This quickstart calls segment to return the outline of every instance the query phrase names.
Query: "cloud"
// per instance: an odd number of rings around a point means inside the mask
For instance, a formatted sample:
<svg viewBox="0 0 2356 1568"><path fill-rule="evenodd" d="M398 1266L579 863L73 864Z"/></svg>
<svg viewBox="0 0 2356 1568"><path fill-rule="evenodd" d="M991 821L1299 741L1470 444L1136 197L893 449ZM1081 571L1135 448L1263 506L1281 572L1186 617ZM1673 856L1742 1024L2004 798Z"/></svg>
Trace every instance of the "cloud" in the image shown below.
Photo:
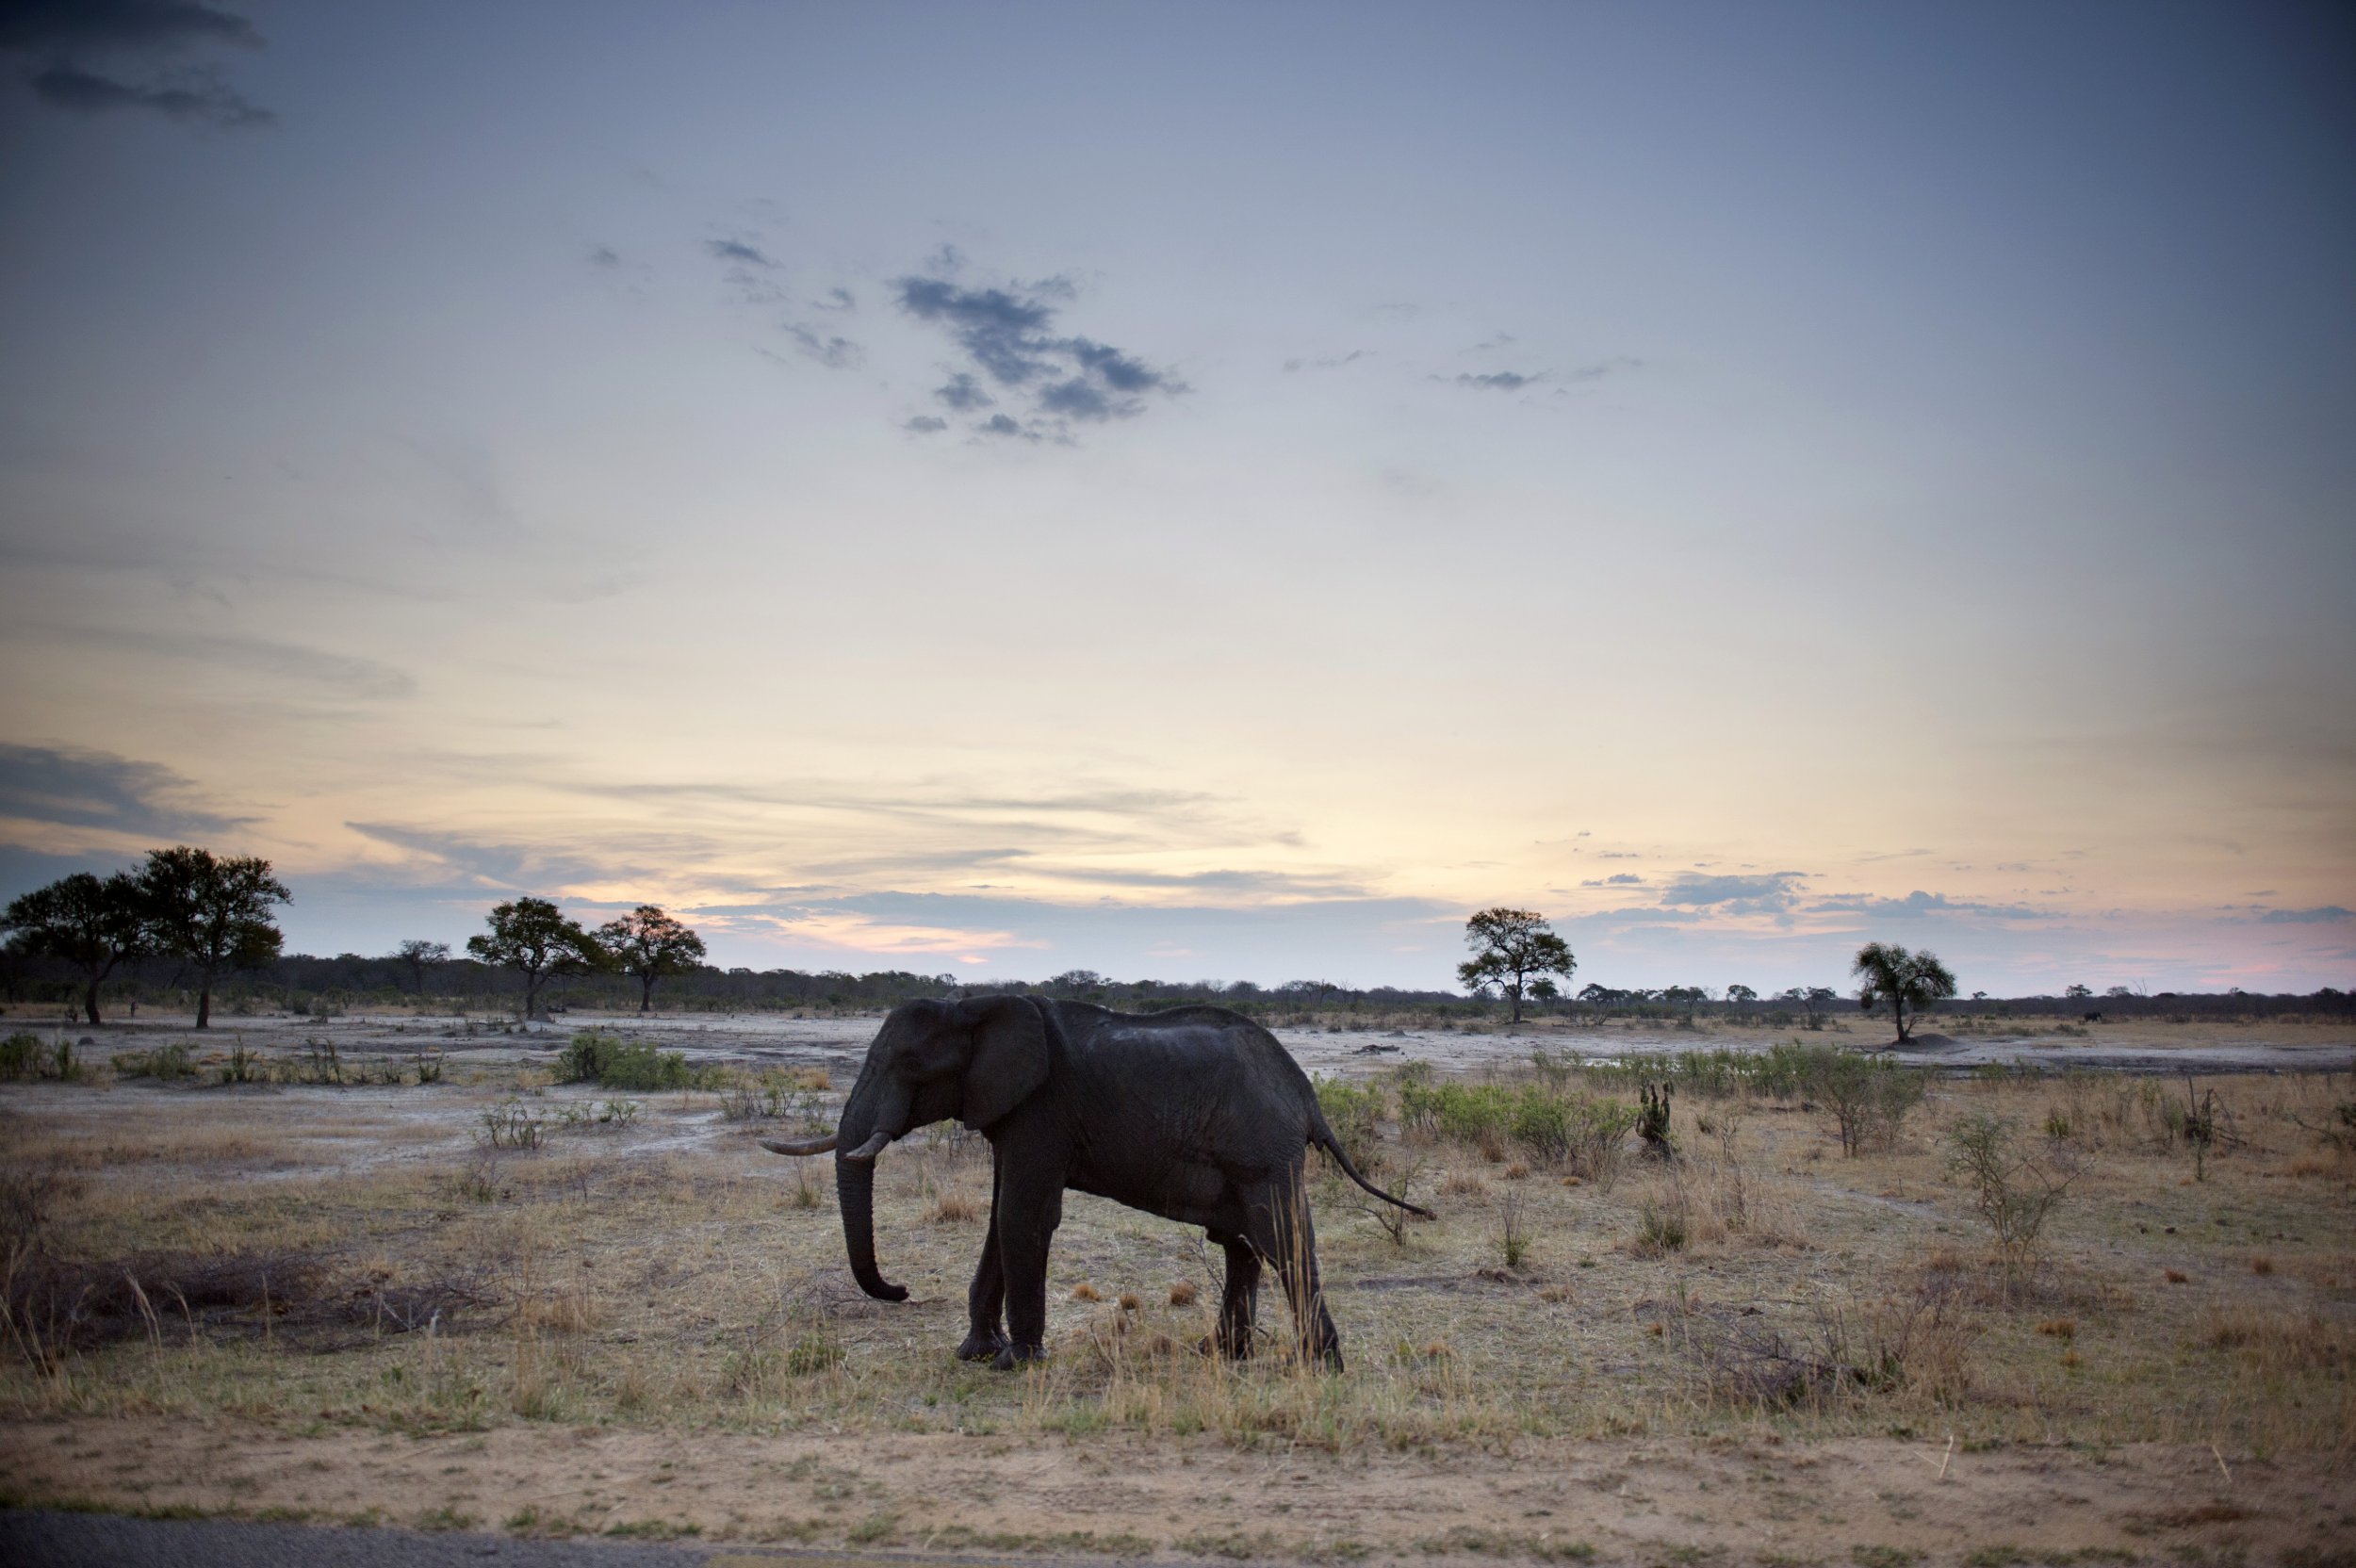
<svg viewBox="0 0 2356 1568"><path fill-rule="evenodd" d="M592 265L603 268L619 266L621 259L617 253L609 247L600 245L592 250L588 258Z"/></svg>
<svg viewBox="0 0 2356 1568"><path fill-rule="evenodd" d="M0 12L0 50L25 50L43 47L135 48L176 47L193 42L225 42L258 48L266 41L245 18L187 0L17 0Z"/></svg>
<svg viewBox="0 0 2356 1568"><path fill-rule="evenodd" d="M1660 895L1662 906L1717 909L1726 914L1778 913L1790 909L1797 898L1797 885L1808 874L1787 872L1754 876L1681 874Z"/></svg>
<svg viewBox="0 0 2356 1568"><path fill-rule="evenodd" d="M936 433L946 430L948 421L933 416L916 416L905 421L903 429L915 433Z"/></svg>
<svg viewBox="0 0 2356 1568"><path fill-rule="evenodd" d="M717 258L738 264L774 270L777 264L756 246L748 242L735 239L712 239L706 242L706 250Z"/></svg>
<svg viewBox="0 0 2356 1568"><path fill-rule="evenodd" d="M1643 884L1644 879L1641 875L1630 873L1620 873L1602 879L1581 881L1579 885L1583 887L1630 886Z"/></svg>
<svg viewBox="0 0 2356 1568"><path fill-rule="evenodd" d="M846 288L836 286L829 289L825 297L812 302L816 308L831 312L851 313L857 310L857 300Z"/></svg>
<svg viewBox="0 0 2356 1568"><path fill-rule="evenodd" d="M121 108L147 108L178 122L229 128L256 128L275 123L276 116L243 98L211 73L184 73L175 82L141 86L117 80L63 60L34 74L29 79L37 99L51 106L92 115Z"/></svg>
<svg viewBox="0 0 2356 1568"><path fill-rule="evenodd" d="M1473 389L1512 391L1518 390L1544 378L1546 372L1527 374L1510 371L1500 371L1483 374L1460 373L1453 378L1454 384Z"/></svg>
<svg viewBox="0 0 2356 1568"><path fill-rule="evenodd" d="M97 751L0 744L0 816L51 824L168 837L225 830L253 819L227 816L193 808L181 799L194 788L190 781L167 767Z"/></svg>
<svg viewBox="0 0 2356 1568"><path fill-rule="evenodd" d="M37 101L50 107L89 115L123 109L148 110L183 123L227 128L258 128L275 122L275 115L243 98L208 65L172 65L143 81L124 79L111 64L104 72L89 62L91 54L130 58L152 67L192 49L225 44L258 49L266 41L251 22L233 13L184 0L18 0L0 12L0 52L45 55L44 63L25 77Z"/></svg>
<svg viewBox="0 0 2356 1568"><path fill-rule="evenodd" d="M1617 356L1579 368L1570 372L1567 379L1576 383L1592 383L1612 375L1625 373L1642 368L1644 362L1637 358L1627 356Z"/></svg>
<svg viewBox="0 0 2356 1568"><path fill-rule="evenodd" d="M415 695L416 680L407 672L365 657L340 655L303 645L240 637L149 632L123 629L58 628L57 636L96 645L130 649L177 662L202 662L267 676L328 687L349 696L372 700L396 700Z"/></svg>
<svg viewBox="0 0 2356 1568"><path fill-rule="evenodd" d="M2027 920L2054 918L2052 913L2022 905L1998 905L1956 900L1918 890L1903 898L1854 895L1824 899L1808 906L1809 912L1863 914L1887 919L1918 919L1939 914L1966 914L1996 919Z"/></svg>
<svg viewBox="0 0 2356 1568"><path fill-rule="evenodd" d="M1006 415L1001 414L973 427L976 433L990 435L1011 437L1024 437L1035 441L1040 439L1037 433L1027 431L1017 421Z"/></svg>
<svg viewBox="0 0 2356 1568"><path fill-rule="evenodd" d="M1354 350L1342 355L1310 359L1294 358L1285 360L1283 365L1284 372L1290 373L1310 370L1339 368L1367 356L1367 351Z"/></svg>
<svg viewBox="0 0 2356 1568"><path fill-rule="evenodd" d="M2301 909L2275 909L2266 911L2259 916L2260 924L2303 924L2334 923L2356 918L2356 911L2333 905Z"/></svg>
<svg viewBox="0 0 2356 1568"><path fill-rule="evenodd" d="M993 405L995 401L971 373L959 372L952 375L949 381L934 391L935 398L952 409L961 413L972 412Z"/></svg>
<svg viewBox="0 0 2356 1568"><path fill-rule="evenodd" d="M1149 395L1175 396L1189 390L1176 376L1118 348L1080 335L1061 335L1055 330L1060 313L1077 295L1068 279L1055 278L1003 286L966 287L945 276L903 276L893 283L898 305L908 316L943 331L974 368L955 373L935 396L964 413L990 403L973 371L1000 388L1028 399L1030 414L1058 429L1067 421L1104 422L1141 415ZM1040 433L1003 414L975 428L987 433Z"/></svg>
<svg viewBox="0 0 2356 1568"><path fill-rule="evenodd" d="M822 337L806 327L798 324L788 324L784 330L803 354L831 368L845 368L859 364L863 357L863 350L859 345L840 336Z"/></svg>

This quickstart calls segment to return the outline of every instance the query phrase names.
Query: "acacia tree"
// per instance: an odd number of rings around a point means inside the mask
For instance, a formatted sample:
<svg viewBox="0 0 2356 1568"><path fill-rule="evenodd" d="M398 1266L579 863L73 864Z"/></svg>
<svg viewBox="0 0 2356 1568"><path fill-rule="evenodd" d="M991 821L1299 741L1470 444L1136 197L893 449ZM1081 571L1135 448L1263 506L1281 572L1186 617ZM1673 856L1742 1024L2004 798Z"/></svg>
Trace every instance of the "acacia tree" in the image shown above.
<svg viewBox="0 0 2356 1568"><path fill-rule="evenodd" d="M448 943L414 939L401 941L389 957L408 970L412 977L412 990L421 996L423 991L423 972L426 965L445 962L450 957Z"/></svg>
<svg viewBox="0 0 2356 1568"><path fill-rule="evenodd" d="M100 986L119 963L144 956L149 936L139 881L128 873L116 873L103 880L91 873L75 873L12 900L0 917L0 927L12 933L9 946L24 954L62 959L80 968L85 983L84 1009L89 1024L100 1025Z"/></svg>
<svg viewBox="0 0 2356 1568"><path fill-rule="evenodd" d="M217 858L208 850L185 845L152 851L138 879L154 949L195 967L201 980L196 1029L208 1029L213 985L220 971L255 969L278 957L284 935L271 921L272 906L291 900L290 890L274 877L269 861L254 857Z"/></svg>
<svg viewBox="0 0 2356 1568"><path fill-rule="evenodd" d="M650 1012L651 991L660 977L693 968L703 960L707 949L697 934L655 905L641 905L630 914L618 918L598 928L596 938L613 966L638 979L642 987L642 1014Z"/></svg>
<svg viewBox="0 0 2356 1568"><path fill-rule="evenodd" d="M1918 1014L1927 1006L1956 995L1957 984L1952 972L1928 949L1917 955L1901 946L1872 941L1858 951L1851 972L1862 981L1858 992L1859 1006L1869 1011L1886 1003L1890 1006L1897 1030L1897 1044L1904 1045L1908 1037L1908 1009Z"/></svg>
<svg viewBox="0 0 2356 1568"><path fill-rule="evenodd" d="M485 963L515 970L525 981L524 1016L527 1020L541 1015L540 991L547 980L554 976L589 973L606 966L607 956L595 939L577 922L567 917L550 901L527 896L495 906L487 917L488 932L467 939L467 953Z"/></svg>
<svg viewBox="0 0 2356 1568"><path fill-rule="evenodd" d="M1465 940L1476 956L1459 966L1460 983L1476 993L1491 984L1500 987L1512 1003L1512 1022L1522 1021L1522 1003L1532 976L1558 975L1567 982L1577 966L1573 955L1541 913L1500 906L1479 911L1466 922Z"/></svg>

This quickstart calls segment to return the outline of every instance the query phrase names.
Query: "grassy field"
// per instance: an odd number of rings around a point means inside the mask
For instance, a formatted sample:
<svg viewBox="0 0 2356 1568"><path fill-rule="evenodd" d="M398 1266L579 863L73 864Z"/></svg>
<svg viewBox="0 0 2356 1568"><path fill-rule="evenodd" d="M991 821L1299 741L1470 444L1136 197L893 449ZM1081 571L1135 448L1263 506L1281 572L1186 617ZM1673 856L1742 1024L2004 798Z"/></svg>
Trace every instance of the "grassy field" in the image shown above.
<svg viewBox="0 0 2356 1568"><path fill-rule="evenodd" d="M1546 1061L1476 1080L1392 1069L1328 1090L1336 1119L1383 1179L1441 1212L1394 1230L1331 1175L1314 1186L1323 1264L1350 1368L1333 1377L1292 1365L1282 1294L1263 1295L1261 1354L1239 1367L1200 1356L1220 1277L1198 1233L1074 1194L1055 1249L1048 1364L1011 1376L953 1361L988 1200L987 1146L941 1128L897 1145L878 1166L878 1250L909 1303L870 1302L847 1280L826 1160L782 1160L753 1141L826 1110L835 1084L699 1069L697 1086L666 1091L553 1083L533 1069L345 1060L345 1083L221 1084L237 1064L190 1056L169 1081L109 1074L0 1089L8 1318L0 1378L0 1450L16 1499L548 1530L685 1531L804 1542L1258 1557L1625 1554L1630 1541L1760 1561L1757 1520L1784 1514L1785 1558L1900 1568L1917 1553L2124 1554L2191 1562L2268 1549L2323 1565L2356 1517L2356 1088L2344 1074L2171 1079L1988 1072L1883 1093L1694 1059L1674 1075L1665 1160L1630 1128L1646 1071L1582 1072ZM2119 1494L2095 1534L2018 1511L2064 1459ZM2005 1473L2018 1483L1894 1505L1808 1474L1830 1457L1894 1494ZM1065 1500L1014 1507L988 1478L1070 1470ZM1246 1506L1272 1466L1310 1464L1294 1503ZM255 1455L308 1455L220 1478L222 1429ZM1583 1468L1622 1484L1576 1488L1578 1529L1549 1497ZM324 1076L300 1057L246 1067L254 1078ZM966 1464L973 1492L906 1476ZM415 1456L459 1455L438 1481Z"/></svg>

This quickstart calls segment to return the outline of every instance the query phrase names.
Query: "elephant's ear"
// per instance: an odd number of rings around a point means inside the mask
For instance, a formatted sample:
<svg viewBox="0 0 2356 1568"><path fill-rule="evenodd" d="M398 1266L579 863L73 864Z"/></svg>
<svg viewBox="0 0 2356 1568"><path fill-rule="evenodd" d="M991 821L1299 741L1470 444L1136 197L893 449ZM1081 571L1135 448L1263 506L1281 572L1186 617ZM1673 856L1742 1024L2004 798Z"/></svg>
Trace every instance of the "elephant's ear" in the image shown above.
<svg viewBox="0 0 2356 1568"><path fill-rule="evenodd" d="M964 1076L960 1119L970 1127L983 1130L1003 1118L1047 1081L1048 1051L1043 1021L1034 1004L1020 997L992 997L960 1004L973 1021L973 1050Z"/></svg>

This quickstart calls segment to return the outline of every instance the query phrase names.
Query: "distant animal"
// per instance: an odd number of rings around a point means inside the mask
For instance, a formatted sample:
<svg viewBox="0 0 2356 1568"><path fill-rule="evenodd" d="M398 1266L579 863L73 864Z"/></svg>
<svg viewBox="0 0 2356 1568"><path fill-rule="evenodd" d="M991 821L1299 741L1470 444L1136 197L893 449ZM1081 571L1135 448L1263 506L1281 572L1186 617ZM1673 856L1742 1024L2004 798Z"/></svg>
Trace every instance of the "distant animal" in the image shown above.
<svg viewBox="0 0 2356 1568"><path fill-rule="evenodd" d="M888 1144L920 1127L953 1117L980 1132L992 1147L992 1201L984 1250L969 1289L970 1332L956 1353L1006 1369L1043 1357L1047 1258L1068 1187L1203 1229L1225 1251L1225 1289L1211 1347L1232 1359L1250 1355L1262 1265L1273 1265L1291 1302L1301 1354L1340 1368L1339 1337L1323 1299L1304 1176L1307 1149L1321 1147L1362 1189L1418 1216L1432 1213L1375 1187L1351 1163L1321 1112L1310 1079L1270 1034L1251 1021L1222 1008L1191 1005L1140 1017L1084 1004L1003 995L903 1004L883 1021L831 1135L763 1143L774 1152L799 1156L832 1151L849 1265L863 1291L879 1300L903 1301L909 1293L878 1273L874 1242L874 1160Z"/></svg>
<svg viewBox="0 0 2356 1568"><path fill-rule="evenodd" d="M2103 1014L2100 1011L2087 1011L2082 1017L2082 1023L2091 1024L2103 1021Z"/></svg>

